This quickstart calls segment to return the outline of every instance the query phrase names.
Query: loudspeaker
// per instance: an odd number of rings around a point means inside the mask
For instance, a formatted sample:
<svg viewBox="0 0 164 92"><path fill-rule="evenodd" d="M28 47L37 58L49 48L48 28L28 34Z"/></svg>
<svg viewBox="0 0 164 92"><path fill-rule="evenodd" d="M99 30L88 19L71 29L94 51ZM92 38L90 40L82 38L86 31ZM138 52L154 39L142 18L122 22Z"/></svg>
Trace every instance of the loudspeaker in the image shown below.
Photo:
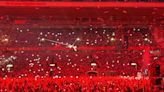
<svg viewBox="0 0 164 92"><path fill-rule="evenodd" d="M53 71L50 71L49 73L49 77L52 77L53 75Z"/></svg>
<svg viewBox="0 0 164 92"><path fill-rule="evenodd" d="M160 65L157 64L155 67L155 75L159 77L160 75Z"/></svg>
<svg viewBox="0 0 164 92"><path fill-rule="evenodd" d="M161 85L161 82L162 78L157 78L155 81L155 85Z"/></svg>
<svg viewBox="0 0 164 92"><path fill-rule="evenodd" d="M129 45L129 37L126 35L124 35L124 39L126 43L125 44L125 48L128 49Z"/></svg>

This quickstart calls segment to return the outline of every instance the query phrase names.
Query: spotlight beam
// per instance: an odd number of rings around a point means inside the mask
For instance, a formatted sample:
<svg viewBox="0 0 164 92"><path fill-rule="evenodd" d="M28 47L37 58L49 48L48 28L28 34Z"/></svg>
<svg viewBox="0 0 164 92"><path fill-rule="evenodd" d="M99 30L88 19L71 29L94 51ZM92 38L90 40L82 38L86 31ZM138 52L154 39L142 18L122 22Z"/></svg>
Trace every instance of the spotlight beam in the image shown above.
<svg viewBox="0 0 164 92"><path fill-rule="evenodd" d="M75 46L75 44L77 41L77 39L75 40L73 44L71 44L60 42L54 40L43 38L42 37L41 41L47 41L59 44L67 46L69 48L71 48L75 51L77 51L77 46Z"/></svg>
<svg viewBox="0 0 164 92"><path fill-rule="evenodd" d="M74 46L76 44L77 40L75 40L72 45Z"/></svg>
<svg viewBox="0 0 164 92"><path fill-rule="evenodd" d="M43 39L47 41L59 44L69 46L67 45L72 45L70 44L66 44L62 42L59 42L54 40L42 38Z"/></svg>

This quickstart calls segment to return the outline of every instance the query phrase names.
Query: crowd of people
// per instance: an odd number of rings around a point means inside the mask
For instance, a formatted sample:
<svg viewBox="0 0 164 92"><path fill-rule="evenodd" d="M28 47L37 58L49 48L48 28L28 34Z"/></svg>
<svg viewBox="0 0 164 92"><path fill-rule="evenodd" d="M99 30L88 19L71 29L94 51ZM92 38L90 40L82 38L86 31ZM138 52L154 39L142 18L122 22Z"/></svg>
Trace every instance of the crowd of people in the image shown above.
<svg viewBox="0 0 164 92"><path fill-rule="evenodd" d="M142 60L142 55L140 55L140 52L130 52L132 57L133 57L130 61L128 58L129 52L128 55L123 52L121 52L118 54L113 54L113 52L102 51L86 52L75 52L59 51L58 53L56 52L52 53L55 55L49 55L45 53L47 55L43 55L41 52L36 54L33 53L32 55L26 52L24 53L16 54L16 60L10 61L3 64L5 65L1 65L0 69L0 75L4 77L14 76L17 77L38 76L51 76L56 75L69 76L74 75L72 76L79 75L77 76L84 75L88 75L87 73L91 71L93 71L97 72L97 75L107 76L108 75L119 75L132 76L136 76L138 72L142 72L140 71L142 63L138 61ZM7 66L12 64L13 66L11 67L7 67ZM134 57L136 55L138 57ZM23 57L25 58L20 58ZM6 59L9 60L11 59Z"/></svg>
<svg viewBox="0 0 164 92"><path fill-rule="evenodd" d="M1 29L0 30L0 92L159 92L162 88L160 84L164 85L160 78L159 83L153 83L157 80L155 77L152 83L151 76L152 78L156 72L157 77L161 77L159 65L156 69L152 68L153 73L149 76L148 71L150 64L159 60L160 49L153 50L151 49L158 45L155 40L150 25L146 25L146 16L142 16L140 17L129 13L133 10L119 8L115 7L114 10L98 7L94 9L96 16L90 16L87 10L93 8L86 8L86 10L81 8L72 8L69 14L65 13L65 8L61 9L62 11L58 13L49 13L57 10L49 7L43 8L34 7L36 8L24 9L16 9L17 12L22 11L22 13L13 15L7 14L0 16ZM13 0L16 1L127 1L147 1L154 2L163 0ZM158 8L154 8L151 10L151 15L158 15ZM159 21L159 24L163 22L160 17L153 18L149 17L155 21ZM133 15L137 25L133 25L130 20L133 19ZM86 12L84 15L88 15L88 17L82 17L81 13ZM138 23L142 22L145 21L145 25L138 25ZM127 26L122 21L130 22ZM96 11L102 8L102 11L96 12ZM117 21L116 25L111 23ZM115 15L107 14L111 12ZM104 22L109 22L110 26L107 24ZM6 13L8 9L4 8ZM39 16L39 17L33 16L33 14ZM127 16L127 21L124 17ZM0 0L1 2L6 0ZM77 17L76 14L80 14ZM125 15L127 14L131 15L131 16ZM105 17L101 17L102 14ZM139 21L136 21L139 17ZM30 11L34 9L34 11Z"/></svg>
<svg viewBox="0 0 164 92"><path fill-rule="evenodd" d="M140 79L140 80L132 78L128 78L110 77L66 77L62 78L22 78L18 79L14 78L6 79L0 79L0 91L3 92L159 92L161 91L156 91L152 88L151 87L150 81L147 79ZM152 91L153 89L154 91Z"/></svg>
<svg viewBox="0 0 164 92"><path fill-rule="evenodd" d="M69 29L65 30L61 29L62 30L52 29L26 29L18 28L5 31L0 35L4 36L1 39L4 44L1 44L3 49L7 47L7 50L2 50L0 54L1 55L0 60L3 62L0 62L0 75L4 77L8 77L13 76L17 77L38 76L51 76L55 75L62 76L88 75L92 71L96 72L98 76L99 75L105 76L112 75L136 76L138 72L140 72L143 64L143 60L144 50L143 46L153 46L153 41L151 37L151 33L149 32L147 28L124 28L122 32L116 31L118 29L112 28L96 28L91 26L90 28L80 29Z"/></svg>

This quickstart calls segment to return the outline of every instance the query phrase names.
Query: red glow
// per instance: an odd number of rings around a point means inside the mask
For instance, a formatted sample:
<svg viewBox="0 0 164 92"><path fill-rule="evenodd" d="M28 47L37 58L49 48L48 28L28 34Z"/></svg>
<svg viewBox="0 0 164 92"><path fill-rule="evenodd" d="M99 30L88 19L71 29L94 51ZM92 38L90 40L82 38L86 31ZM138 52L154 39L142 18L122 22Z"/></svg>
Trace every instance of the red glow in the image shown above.
<svg viewBox="0 0 164 92"><path fill-rule="evenodd" d="M11 7L137 7L135 8L140 7L164 7L164 4L163 3L151 2L150 3L148 2L144 3L146 2L125 2L127 3L119 2L13 2L7 1L9 2L3 1L1 1L0 4L0 6Z"/></svg>
<svg viewBox="0 0 164 92"><path fill-rule="evenodd" d="M164 75L164 28L164 3L154 2L37 2L37 0L33 2L28 1L26 2L20 2L16 0L15 2L9 1L1 1L0 4L1 9L0 14L0 92L6 92L10 91L15 92L34 92L108 92L161 92L159 91L164 85L163 77Z"/></svg>

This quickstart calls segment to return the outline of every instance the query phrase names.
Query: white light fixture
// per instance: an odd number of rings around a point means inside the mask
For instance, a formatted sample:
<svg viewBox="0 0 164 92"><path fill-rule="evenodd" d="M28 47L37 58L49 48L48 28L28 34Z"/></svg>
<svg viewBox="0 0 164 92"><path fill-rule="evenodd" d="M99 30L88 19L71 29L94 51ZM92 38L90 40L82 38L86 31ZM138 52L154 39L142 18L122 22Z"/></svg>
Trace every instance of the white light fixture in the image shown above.
<svg viewBox="0 0 164 92"><path fill-rule="evenodd" d="M95 63L91 63L91 67L92 65L93 67L98 65Z"/></svg>
<svg viewBox="0 0 164 92"><path fill-rule="evenodd" d="M131 63L132 66L136 66L138 64L135 63Z"/></svg>
<svg viewBox="0 0 164 92"><path fill-rule="evenodd" d="M76 38L77 42L78 41L82 40L80 38Z"/></svg>
<svg viewBox="0 0 164 92"><path fill-rule="evenodd" d="M7 64L6 67L9 68L13 67L13 64Z"/></svg>
<svg viewBox="0 0 164 92"><path fill-rule="evenodd" d="M113 37L109 40L114 41L115 41L115 37L114 39Z"/></svg>
<svg viewBox="0 0 164 92"><path fill-rule="evenodd" d="M56 65L54 64L49 64L49 66L54 67Z"/></svg>

